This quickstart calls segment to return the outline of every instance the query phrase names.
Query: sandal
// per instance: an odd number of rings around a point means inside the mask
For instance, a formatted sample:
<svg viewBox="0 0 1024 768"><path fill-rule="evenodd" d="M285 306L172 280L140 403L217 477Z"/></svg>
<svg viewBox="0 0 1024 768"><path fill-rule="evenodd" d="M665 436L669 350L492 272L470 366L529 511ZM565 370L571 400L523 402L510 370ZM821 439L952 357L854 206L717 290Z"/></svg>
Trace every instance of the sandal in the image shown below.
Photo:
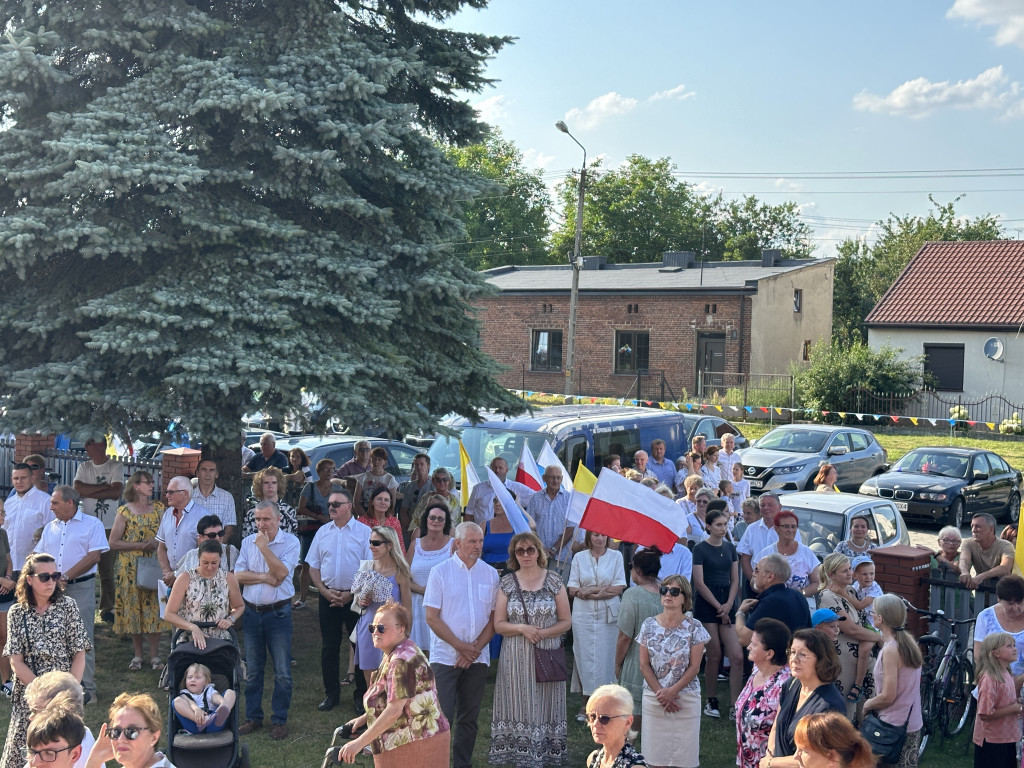
<svg viewBox="0 0 1024 768"><path fill-rule="evenodd" d="M353 685L355 682L355 673L354 672L346 674L346 677L341 680L340 685L345 686Z"/></svg>
<svg viewBox="0 0 1024 768"><path fill-rule="evenodd" d="M863 696L863 692L860 686L854 683L846 695L846 700L851 703L856 703L860 702Z"/></svg>
<svg viewBox="0 0 1024 768"><path fill-rule="evenodd" d="M162 661L159 657L153 657L151 660L151 668L154 670L161 670L165 667Z"/></svg>
<svg viewBox="0 0 1024 768"><path fill-rule="evenodd" d="M128 666L128 671L140 671L142 667L142 658L137 656L132 658Z"/></svg>
<svg viewBox="0 0 1024 768"><path fill-rule="evenodd" d="M299 610L305 608L306 604L304 600L296 600L292 605L292 610Z"/></svg>

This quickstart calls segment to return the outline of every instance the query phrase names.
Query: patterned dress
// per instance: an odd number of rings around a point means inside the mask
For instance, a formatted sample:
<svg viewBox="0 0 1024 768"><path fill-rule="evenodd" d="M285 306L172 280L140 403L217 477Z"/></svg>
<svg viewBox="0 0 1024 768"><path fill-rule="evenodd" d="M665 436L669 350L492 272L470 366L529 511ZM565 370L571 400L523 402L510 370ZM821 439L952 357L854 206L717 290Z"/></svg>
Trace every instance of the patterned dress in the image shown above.
<svg viewBox="0 0 1024 768"><path fill-rule="evenodd" d="M612 764L612 768L631 768L634 766L648 766L642 754L638 753L633 746L626 742ZM605 755L604 746L592 752L587 761L587 768L600 768Z"/></svg>
<svg viewBox="0 0 1024 768"><path fill-rule="evenodd" d="M541 768L548 765L562 765L567 755L566 682L538 683L536 677L534 663L534 646L521 635L504 636L495 686L489 762L493 764L509 764L526 768ZM521 590L529 613L527 617L515 586L515 573L508 573L500 579L500 586L507 599L507 619L510 623L529 624L542 629L558 623L556 597L563 586L561 579L555 572L549 572L538 591ZM540 639L539 647L554 650L562 643L562 637Z"/></svg>
<svg viewBox="0 0 1024 768"><path fill-rule="evenodd" d="M280 530L298 536L298 522L297 513L294 507L282 501L278 501L278 507L281 513L280 524ZM246 512L242 524L242 538L255 534L257 530L254 517L255 506Z"/></svg>
<svg viewBox="0 0 1024 768"><path fill-rule="evenodd" d="M753 687L754 675L751 675L736 702L737 718L737 764L743 768L758 768L759 762L766 754L770 732L777 715L783 686L790 678L789 666L783 666L760 687Z"/></svg>
<svg viewBox="0 0 1024 768"><path fill-rule="evenodd" d="M139 588L137 584L136 569L139 558L151 555L140 550L117 550L114 568L115 590L115 618L113 630L116 635L130 634L161 633L167 627L160 617L157 591ZM123 542L138 543L155 539L165 507L161 502L153 502L151 511L144 515L136 515L127 505L119 507L117 514L125 519L125 527L122 537Z"/></svg>
<svg viewBox="0 0 1024 768"><path fill-rule="evenodd" d="M644 680L639 663L639 646L633 639L637 636L644 621L660 613L662 609L659 595L639 586L632 586L625 591L622 597L617 624L619 632L630 638L631 642L624 659L620 673L619 684L629 690L634 699L634 714L641 714L641 705Z"/></svg>
<svg viewBox="0 0 1024 768"><path fill-rule="evenodd" d="M70 672L73 658L79 651L87 651L93 646L86 633L77 604L74 600L65 596L52 603L42 615L21 601L12 606L8 614L8 639L3 654L9 656L21 653L27 666L38 675L53 670ZM25 684L15 676L11 701L12 710L0 768L25 768L24 750L30 713L24 696Z"/></svg>
<svg viewBox="0 0 1024 768"><path fill-rule="evenodd" d="M855 681L859 647L859 643L840 631L835 647L840 659L842 670L835 684L844 698L850 690ZM845 611L854 624L862 625L861 613L848 600L829 589L824 589L819 594L819 608L828 608L838 612ZM863 695L859 704L847 703L847 715L852 720L864 701L874 694L873 678L869 670L865 677L865 682L861 687ZM840 621L840 628L844 625Z"/></svg>
<svg viewBox="0 0 1024 768"><path fill-rule="evenodd" d="M214 622L228 617L231 611L228 586L225 571L219 569L213 578L207 579L200 575L198 569L188 570L189 583L178 612L179 616L190 622ZM202 629L207 636L226 640L230 639L230 631L212 627ZM188 642L192 639L188 632L181 632L178 642Z"/></svg>

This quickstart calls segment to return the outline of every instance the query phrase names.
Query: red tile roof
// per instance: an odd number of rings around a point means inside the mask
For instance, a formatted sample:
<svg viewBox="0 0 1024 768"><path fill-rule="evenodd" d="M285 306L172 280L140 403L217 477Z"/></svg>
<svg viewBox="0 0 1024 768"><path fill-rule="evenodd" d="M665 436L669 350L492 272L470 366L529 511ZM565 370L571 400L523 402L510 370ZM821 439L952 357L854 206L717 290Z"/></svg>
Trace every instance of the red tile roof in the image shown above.
<svg viewBox="0 0 1024 768"><path fill-rule="evenodd" d="M917 253L865 320L867 326L947 327L970 328L1018 328L1024 320L1024 241L1002 240L996 241L928 242Z"/></svg>

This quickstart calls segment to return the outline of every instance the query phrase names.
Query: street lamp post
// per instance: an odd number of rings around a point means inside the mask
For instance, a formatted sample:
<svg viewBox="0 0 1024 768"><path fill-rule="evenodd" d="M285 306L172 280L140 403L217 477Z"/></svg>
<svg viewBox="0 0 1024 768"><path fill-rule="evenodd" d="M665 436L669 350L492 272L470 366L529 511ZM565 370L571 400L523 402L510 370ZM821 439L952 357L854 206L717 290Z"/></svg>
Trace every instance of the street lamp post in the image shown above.
<svg viewBox="0 0 1024 768"><path fill-rule="evenodd" d="M587 150L570 132L564 121L556 121L555 127L570 137L583 151L583 160L578 188L578 199L575 232L574 249L571 263L572 275L567 348L566 373L566 396L572 396L573 380L575 364L575 338L580 271L582 267L581 246L585 181L586 158Z"/></svg>

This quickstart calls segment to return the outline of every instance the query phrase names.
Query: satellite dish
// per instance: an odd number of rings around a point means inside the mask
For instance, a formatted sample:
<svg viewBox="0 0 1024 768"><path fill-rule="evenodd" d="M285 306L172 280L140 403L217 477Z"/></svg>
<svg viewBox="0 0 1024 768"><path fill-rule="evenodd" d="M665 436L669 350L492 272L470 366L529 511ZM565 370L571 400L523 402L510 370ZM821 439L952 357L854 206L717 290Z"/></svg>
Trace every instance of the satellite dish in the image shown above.
<svg viewBox="0 0 1024 768"><path fill-rule="evenodd" d="M985 356L992 360L999 361L1002 359L1004 351L1004 346L1001 340L996 337L990 337L985 343L983 349Z"/></svg>

